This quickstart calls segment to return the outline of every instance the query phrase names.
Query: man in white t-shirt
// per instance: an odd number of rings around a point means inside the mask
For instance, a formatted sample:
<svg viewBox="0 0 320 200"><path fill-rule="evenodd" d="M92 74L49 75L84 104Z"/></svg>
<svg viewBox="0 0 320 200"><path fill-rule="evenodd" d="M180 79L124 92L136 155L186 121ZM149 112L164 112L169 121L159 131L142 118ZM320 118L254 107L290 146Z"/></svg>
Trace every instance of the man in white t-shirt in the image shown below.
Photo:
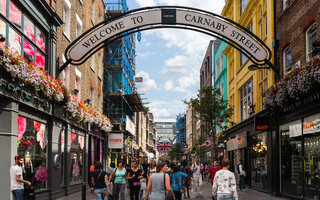
<svg viewBox="0 0 320 200"><path fill-rule="evenodd" d="M22 166L24 162L24 158L21 156L16 155L14 159L15 159L15 165L10 168L11 186L11 190L13 197L14 200L23 200L24 198L24 184L26 184L31 187L31 183L29 181L23 180Z"/></svg>
<svg viewBox="0 0 320 200"><path fill-rule="evenodd" d="M191 168L192 176L192 184L193 190L196 195L196 197L202 197L201 184L202 186L202 179L203 165L199 163L199 158L196 158L194 165L193 163Z"/></svg>

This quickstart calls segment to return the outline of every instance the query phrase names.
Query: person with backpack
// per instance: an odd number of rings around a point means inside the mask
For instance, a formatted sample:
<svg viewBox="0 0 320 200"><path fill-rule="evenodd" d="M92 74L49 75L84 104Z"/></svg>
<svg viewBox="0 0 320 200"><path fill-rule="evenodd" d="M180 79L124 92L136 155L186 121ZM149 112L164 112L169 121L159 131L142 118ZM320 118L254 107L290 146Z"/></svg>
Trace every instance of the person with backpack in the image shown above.
<svg viewBox="0 0 320 200"><path fill-rule="evenodd" d="M184 178L188 179L188 175L186 173L180 172L180 167L178 165L173 168L173 172L170 176L170 184L173 191L177 200L181 200L182 194L184 191L183 185L182 183Z"/></svg>
<svg viewBox="0 0 320 200"><path fill-rule="evenodd" d="M138 162L137 160L133 160L132 163L132 168L128 170L128 179L130 191L130 199L133 200L139 200L139 194L141 186L140 179L144 178L143 177L142 174L142 170L140 169L138 169Z"/></svg>
<svg viewBox="0 0 320 200"><path fill-rule="evenodd" d="M199 162L199 158L196 158L194 165L193 163L191 168L192 176L192 180L193 190L196 195L196 197L202 197L202 193L201 189L202 183L202 179L203 165Z"/></svg>
<svg viewBox="0 0 320 200"><path fill-rule="evenodd" d="M91 177L92 187L91 192L95 195L96 199L97 200L104 200L105 197L107 193L107 185L108 179L107 172L103 171L101 162L97 161L94 165L94 171L91 172Z"/></svg>
<svg viewBox="0 0 320 200"><path fill-rule="evenodd" d="M108 189L110 182L113 182L113 190L112 194L114 199L117 200L125 200L124 194L125 190L126 183L127 181L127 177L126 170L123 165L123 161L121 160L119 160L117 164L118 164L118 166L112 173L109 179L108 184ZM115 178L114 179L114 180L111 179ZM109 192L110 194L110 191Z"/></svg>

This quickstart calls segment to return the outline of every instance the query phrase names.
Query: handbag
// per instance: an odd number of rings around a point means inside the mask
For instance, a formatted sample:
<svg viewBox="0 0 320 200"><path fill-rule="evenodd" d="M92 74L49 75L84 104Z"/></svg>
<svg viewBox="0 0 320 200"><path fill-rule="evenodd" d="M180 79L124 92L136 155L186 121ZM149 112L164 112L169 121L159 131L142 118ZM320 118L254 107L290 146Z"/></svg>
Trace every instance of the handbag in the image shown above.
<svg viewBox="0 0 320 200"><path fill-rule="evenodd" d="M141 183L139 182L133 182L133 186L136 187L141 186Z"/></svg>
<svg viewBox="0 0 320 200"><path fill-rule="evenodd" d="M93 193L95 189L94 188L101 175L102 171L101 169L100 172L96 180L93 184L90 192Z"/></svg>
<svg viewBox="0 0 320 200"><path fill-rule="evenodd" d="M166 189L167 191L165 181L165 177L166 173L164 173L164 184L165 196L165 200L173 200L173 197L168 193L167 195Z"/></svg>
<svg viewBox="0 0 320 200"><path fill-rule="evenodd" d="M140 183L141 183L141 187L140 190L146 190L147 186L146 185L146 181L145 180L141 180Z"/></svg>
<svg viewBox="0 0 320 200"><path fill-rule="evenodd" d="M111 178L110 182L112 182L112 184L115 180L115 176L117 169L118 168L115 168L115 172L113 176L112 176L112 172L111 175L112 177Z"/></svg>

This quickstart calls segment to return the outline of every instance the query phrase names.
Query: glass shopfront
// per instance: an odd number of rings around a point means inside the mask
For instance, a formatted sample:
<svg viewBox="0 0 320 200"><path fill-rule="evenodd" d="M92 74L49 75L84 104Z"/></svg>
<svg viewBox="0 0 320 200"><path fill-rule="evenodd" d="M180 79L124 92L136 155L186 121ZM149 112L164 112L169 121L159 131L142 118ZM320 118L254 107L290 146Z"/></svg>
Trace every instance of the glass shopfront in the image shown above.
<svg viewBox="0 0 320 200"><path fill-rule="evenodd" d="M281 190L283 194L300 197L314 199L319 199L320 189L320 179L319 175L320 157L320 114L316 114L305 118L281 125L280 127L281 147Z"/></svg>
<svg viewBox="0 0 320 200"><path fill-rule="evenodd" d="M18 155L24 155L25 159L24 169L23 174L24 172L24 179L29 180L33 185L35 190L43 189L47 187L47 158L48 128L45 123L42 123L19 115L18 120L18 133L17 149Z"/></svg>
<svg viewBox="0 0 320 200"><path fill-rule="evenodd" d="M70 136L70 147L71 145L70 154L70 174L69 178L70 182L78 182L83 181L84 177L83 174L83 170L84 150L84 134L81 133L71 132L69 138Z"/></svg>
<svg viewBox="0 0 320 200"><path fill-rule="evenodd" d="M251 186L266 190L268 187L268 178L267 167L268 169L267 160L267 132L264 132L250 137L251 143L252 144L250 148L250 156L251 176Z"/></svg>

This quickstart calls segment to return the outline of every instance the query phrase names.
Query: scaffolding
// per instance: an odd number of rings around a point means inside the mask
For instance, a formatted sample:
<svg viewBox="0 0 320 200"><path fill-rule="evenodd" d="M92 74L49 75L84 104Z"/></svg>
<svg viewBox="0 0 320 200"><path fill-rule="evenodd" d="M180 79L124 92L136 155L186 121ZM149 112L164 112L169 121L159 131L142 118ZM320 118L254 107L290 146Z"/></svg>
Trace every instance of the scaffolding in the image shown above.
<svg viewBox="0 0 320 200"><path fill-rule="evenodd" d="M125 123L127 114L133 121L134 112L142 109L140 96L136 93L134 80L135 72L135 34L131 34L126 36L118 36L118 39L113 42L108 44L105 46L104 73L104 111L110 119L117 123ZM106 13L106 18L108 19L119 16L121 14L128 11L126 0L105 0Z"/></svg>

